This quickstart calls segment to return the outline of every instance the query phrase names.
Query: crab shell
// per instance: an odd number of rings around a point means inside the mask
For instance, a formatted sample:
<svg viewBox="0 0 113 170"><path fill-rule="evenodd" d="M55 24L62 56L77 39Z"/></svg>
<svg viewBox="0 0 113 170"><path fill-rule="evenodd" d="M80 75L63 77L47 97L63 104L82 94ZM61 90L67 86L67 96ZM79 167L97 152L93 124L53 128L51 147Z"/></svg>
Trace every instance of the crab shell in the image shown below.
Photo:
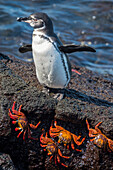
<svg viewBox="0 0 113 170"><path fill-rule="evenodd" d="M52 155L57 153L57 148L55 144L53 143L48 143L46 147L46 149L48 153L48 155Z"/></svg>
<svg viewBox="0 0 113 170"><path fill-rule="evenodd" d="M54 155L55 164L57 164L57 162L64 166L65 167L69 167L63 163L60 162L60 157L68 159L71 157L67 156L63 156L60 150L55 142L50 138L49 139L46 132L46 136L44 138L43 133L40 138L41 145L40 143L41 147L42 147L46 148L43 150L46 151L47 149L48 155L52 155L51 156L49 160L50 162L53 157Z"/></svg>
<svg viewBox="0 0 113 170"><path fill-rule="evenodd" d="M98 146L100 148L101 148L105 149L107 145L108 141L106 137L101 134L98 134L94 139L94 144Z"/></svg>
<svg viewBox="0 0 113 170"><path fill-rule="evenodd" d="M69 149L69 145L71 142L71 146L73 150L80 151L81 153L81 150L77 149L75 149L74 145L74 141L78 146L82 145L82 144L85 139L85 137L80 141L78 140L82 137L81 136L77 136L74 134L73 134L70 132L66 130L62 127L57 125L57 123L55 120L54 124L55 128L53 128L52 124L49 131L50 136L54 138L54 137L58 137L59 138L58 143L63 143L66 147L67 145L68 150Z"/></svg>
<svg viewBox="0 0 113 170"><path fill-rule="evenodd" d="M58 136L59 138L58 142L61 143L62 141L65 145L66 144L70 143L72 138L71 133L67 133L67 131L61 131Z"/></svg>

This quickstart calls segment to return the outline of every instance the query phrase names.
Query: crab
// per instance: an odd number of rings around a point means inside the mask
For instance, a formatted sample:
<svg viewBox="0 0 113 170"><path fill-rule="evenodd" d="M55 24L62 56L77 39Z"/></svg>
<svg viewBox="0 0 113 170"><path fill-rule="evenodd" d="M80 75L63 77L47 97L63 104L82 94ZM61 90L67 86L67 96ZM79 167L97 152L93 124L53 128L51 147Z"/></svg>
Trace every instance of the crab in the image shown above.
<svg viewBox="0 0 113 170"><path fill-rule="evenodd" d="M85 139L85 137L80 141L78 140L82 137L81 136L77 136L74 134L73 134L70 132L66 130L62 127L57 125L57 121L55 121L54 124L55 128L52 127L52 124L49 131L51 137L55 138L56 137L60 138L58 139L58 143L63 143L65 147L66 145L67 149L69 149L69 145L71 142L71 148L74 150L82 152L80 151L82 150L76 149L75 149L74 145L74 141L79 147L79 145L83 145L82 144Z"/></svg>
<svg viewBox="0 0 113 170"><path fill-rule="evenodd" d="M90 128L87 118L86 121L87 127L89 131L89 137L91 137L93 138L89 140L92 141L93 141L95 145L99 147L99 148L103 148L105 151L106 149L110 152L113 151L113 141L104 135L98 127L102 122L99 122L95 127L95 129Z"/></svg>
<svg viewBox="0 0 113 170"><path fill-rule="evenodd" d="M60 157L68 159L71 157L67 156L63 156L59 148L58 149L58 145L50 138L48 138L47 132L44 138L44 134L42 132L42 135L40 137L40 142L41 142L40 146L46 148L42 150L49 152L48 153L48 155L52 155L51 156L49 159L50 162L51 160L54 156L56 166L57 164L57 162L63 166L65 167L69 167L63 163L60 162Z"/></svg>
<svg viewBox="0 0 113 170"><path fill-rule="evenodd" d="M15 114L12 114L10 109L9 108L9 113L8 113L10 117L11 118L15 121L12 121L12 125L13 124L19 123L18 124L19 127L16 127L15 130L16 131L20 130L19 134L17 136L18 139L19 137L23 132L23 139L25 142L25 136L28 129L28 138L30 139L37 140L37 138L35 138L31 137L31 133L30 126L32 129L36 129L39 125L41 122L37 122L39 123L36 125L30 124L27 119L25 115L23 115L25 114L21 112L21 108L22 106L21 104L18 111L16 110L15 109L15 102L16 104L15 100L12 107L12 112Z"/></svg>

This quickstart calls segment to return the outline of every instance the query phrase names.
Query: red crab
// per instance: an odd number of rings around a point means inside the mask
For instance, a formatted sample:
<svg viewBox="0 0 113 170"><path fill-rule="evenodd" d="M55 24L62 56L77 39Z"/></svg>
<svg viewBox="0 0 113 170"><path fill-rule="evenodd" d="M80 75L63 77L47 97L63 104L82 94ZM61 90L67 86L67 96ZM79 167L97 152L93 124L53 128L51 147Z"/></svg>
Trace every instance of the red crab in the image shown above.
<svg viewBox="0 0 113 170"><path fill-rule="evenodd" d="M36 140L36 138L31 137L31 132L30 127L33 129L35 129L39 126L40 122L35 126L35 125L28 123L28 121L25 115L23 115L25 114L21 112L21 108L22 106L21 104L18 111L14 109L15 107L15 103L17 102L14 102L12 108L12 112L15 114L12 114L10 108L9 110L9 114L10 118L14 119L14 121L12 121L12 125L13 124L19 123L18 124L19 127L16 127L15 130L16 131L20 130L19 135L18 133L17 138L22 134L20 133L24 132L23 135L23 139L25 142L25 135L28 129L28 138Z"/></svg>
<svg viewBox="0 0 113 170"><path fill-rule="evenodd" d="M71 157L67 156L63 156L59 148L58 149L58 145L50 138L49 139L46 132L46 134L44 138L43 133L40 137L41 147L42 147L46 148L43 150L46 151L47 149L48 155L52 155L51 156L49 160L50 162L54 155L55 163L56 165L57 163L57 162L62 165L66 167L69 167L63 163L60 162L60 157L68 159Z"/></svg>
<svg viewBox="0 0 113 170"><path fill-rule="evenodd" d="M91 129L89 125L87 118L86 121L87 127L89 131L89 137L93 137L94 138L89 140L92 141L93 141L95 145L96 145L100 148L103 148L105 150L106 148L109 152L113 151L113 141L105 136L98 127L102 122L99 122L95 127L95 129Z"/></svg>
<svg viewBox="0 0 113 170"><path fill-rule="evenodd" d="M49 131L51 137L53 137L53 138L58 136L59 140L58 139L58 143L62 143L61 142L65 145L63 146L67 146L67 149L69 149L69 143L71 143L71 146L73 150L80 151L81 153L81 150L77 149L75 149L74 145L74 141L77 145L81 145L85 139L85 136L81 141L77 141L81 138L81 136L77 136L74 134L73 134L70 132L66 130L62 127L57 125L57 123L55 120L54 124L55 128L52 127L52 124Z"/></svg>

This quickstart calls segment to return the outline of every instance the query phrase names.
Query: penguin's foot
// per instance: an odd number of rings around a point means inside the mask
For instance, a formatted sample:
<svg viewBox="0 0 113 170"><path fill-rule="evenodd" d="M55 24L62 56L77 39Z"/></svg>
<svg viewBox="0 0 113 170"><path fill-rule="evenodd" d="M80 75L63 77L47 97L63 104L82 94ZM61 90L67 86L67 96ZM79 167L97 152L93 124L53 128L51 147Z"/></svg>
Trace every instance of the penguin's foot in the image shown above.
<svg viewBox="0 0 113 170"><path fill-rule="evenodd" d="M50 93L53 93L56 94L52 97L58 100L59 101L63 99L65 94L65 89L55 89L44 86L42 92L46 94L46 95L50 95Z"/></svg>
<svg viewBox="0 0 113 170"><path fill-rule="evenodd" d="M50 89L46 87L43 87L43 88L42 92L46 94L47 95L51 94L50 93Z"/></svg>
<svg viewBox="0 0 113 170"><path fill-rule="evenodd" d="M59 101L63 99L65 95L65 89L53 89L53 93L55 93L54 97L53 98L57 99Z"/></svg>
<svg viewBox="0 0 113 170"><path fill-rule="evenodd" d="M63 99L64 97L64 93L56 93L53 98L57 99L59 101Z"/></svg>

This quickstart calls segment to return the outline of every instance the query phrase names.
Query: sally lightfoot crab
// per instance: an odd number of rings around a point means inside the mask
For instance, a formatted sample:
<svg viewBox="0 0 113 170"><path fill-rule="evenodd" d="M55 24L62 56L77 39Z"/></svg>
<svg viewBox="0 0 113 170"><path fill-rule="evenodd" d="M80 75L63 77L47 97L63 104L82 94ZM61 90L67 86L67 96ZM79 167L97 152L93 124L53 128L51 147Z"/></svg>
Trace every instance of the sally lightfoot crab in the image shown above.
<svg viewBox="0 0 113 170"><path fill-rule="evenodd" d="M82 144L85 139L85 137L80 141L78 140L82 137L81 136L77 136L74 134L73 134L70 132L66 130L62 127L57 125L57 123L55 120L54 124L55 128L53 128L52 124L49 131L50 135L50 136L54 138L54 137L58 137L59 138L58 143L63 143L65 147L66 145L68 150L69 149L69 145L71 142L71 146L73 150L80 151L81 153L81 150L77 149L75 149L74 145L74 141L78 146Z"/></svg>
<svg viewBox="0 0 113 170"><path fill-rule="evenodd" d="M103 148L105 151L107 149L109 152L113 151L113 141L104 135L98 127L102 122L99 122L95 127L95 129L90 128L87 118L86 121L87 127L89 131L89 137L91 137L93 138L89 140L92 141L93 141L95 145L96 145L100 148Z"/></svg>
<svg viewBox="0 0 113 170"><path fill-rule="evenodd" d="M40 123L39 121L37 125L30 124L27 119L25 115L23 115L25 114L21 112L21 108L22 106L21 104L18 111L16 110L15 109L15 103L17 102L14 102L12 107L12 111L13 113L12 115L10 108L9 110L9 114L10 118L11 118L15 121L12 121L12 125L13 124L19 123L18 124L19 127L16 127L15 130L16 131L20 130L19 134L17 135L17 139L21 134L22 132L23 134L23 139L25 142L25 135L28 130L28 138L36 140L38 138L35 138L31 137L31 133L30 126L32 129L36 129L39 125Z"/></svg>
<svg viewBox="0 0 113 170"><path fill-rule="evenodd" d="M63 163L60 162L60 157L68 159L71 157L67 156L63 156L59 148L58 149L58 145L50 138L49 139L46 132L45 138L42 132L42 135L40 137L41 147L42 147L46 148L43 150L46 151L47 149L48 155L50 155L51 156L49 160L50 162L51 160L54 156L55 162L56 165L57 163L57 162L62 165L66 167L69 167Z"/></svg>

